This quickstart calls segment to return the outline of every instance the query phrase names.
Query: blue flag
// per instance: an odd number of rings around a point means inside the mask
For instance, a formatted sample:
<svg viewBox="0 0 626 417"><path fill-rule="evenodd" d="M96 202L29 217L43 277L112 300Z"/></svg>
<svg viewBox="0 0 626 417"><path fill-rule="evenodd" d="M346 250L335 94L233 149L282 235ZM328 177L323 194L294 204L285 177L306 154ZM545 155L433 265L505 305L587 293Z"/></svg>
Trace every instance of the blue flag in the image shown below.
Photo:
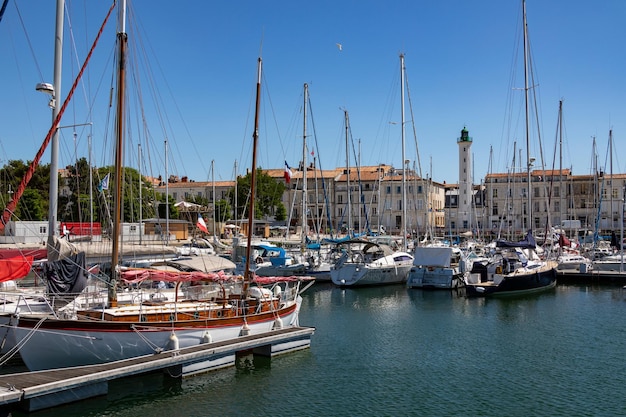
<svg viewBox="0 0 626 417"><path fill-rule="evenodd" d="M109 183L110 173L107 173L100 183L97 188L101 192L104 190L108 190L109 186Z"/></svg>

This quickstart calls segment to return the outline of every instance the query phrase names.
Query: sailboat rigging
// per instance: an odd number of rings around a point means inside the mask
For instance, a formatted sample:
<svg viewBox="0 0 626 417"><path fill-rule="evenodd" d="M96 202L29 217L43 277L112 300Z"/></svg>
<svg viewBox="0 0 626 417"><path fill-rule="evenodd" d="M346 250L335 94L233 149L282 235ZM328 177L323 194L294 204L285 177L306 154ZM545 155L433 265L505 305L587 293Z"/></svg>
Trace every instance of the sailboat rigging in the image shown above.
<svg viewBox="0 0 626 417"><path fill-rule="evenodd" d="M526 196L527 200L528 220L527 226L528 231L524 239L516 242L501 240L495 242L496 250L487 263L474 262L470 273L466 278L466 295L471 296L506 296L533 293L556 287L556 272L557 262L553 260L542 261L535 251L536 243L532 233L532 228L531 224L533 217L532 213L531 172L530 142L528 64L529 47L527 30L526 9L526 2L522 0L523 29L525 101L526 151L527 173L527 181L528 191Z"/></svg>
<svg viewBox="0 0 626 417"><path fill-rule="evenodd" d="M255 277L250 270L250 256L246 257L246 267L243 277L219 272L206 272L191 268L168 271L157 269L119 267L119 240L111 254L112 269L108 288L103 291L89 287L68 304L48 315L19 314L10 332L14 346L18 346L21 357L29 370L37 370L102 363L207 343L234 339L242 335L261 333L288 326L298 326L298 316L303 282L313 283L310 278L302 277ZM116 189L113 239L119 239L119 224L121 220L121 197L124 102L124 93L118 91L117 113L116 174L114 178ZM125 0L119 5L120 31L117 36L119 58L117 88L124 90L126 78L124 74L127 36L121 22L125 17ZM258 60L257 102L253 146L257 149L260 98L261 58ZM250 226L247 251L249 256L254 215L254 198L251 198L249 214ZM153 281L173 284L163 289L153 287ZM257 153L253 152L253 178L251 192L254 193L254 177ZM116 292L117 285L125 287L125 291Z"/></svg>

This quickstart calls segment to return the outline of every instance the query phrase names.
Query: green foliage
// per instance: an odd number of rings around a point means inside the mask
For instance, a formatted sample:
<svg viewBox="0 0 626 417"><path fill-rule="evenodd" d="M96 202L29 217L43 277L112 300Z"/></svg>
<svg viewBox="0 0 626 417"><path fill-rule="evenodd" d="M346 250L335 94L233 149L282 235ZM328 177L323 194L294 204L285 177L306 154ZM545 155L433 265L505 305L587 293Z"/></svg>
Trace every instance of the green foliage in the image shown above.
<svg viewBox="0 0 626 417"><path fill-rule="evenodd" d="M231 205L227 201L222 199L215 202L215 217L217 222L225 222L230 219L230 215L232 211Z"/></svg>
<svg viewBox="0 0 626 417"><path fill-rule="evenodd" d="M45 220L48 216L48 212L47 208L49 204L48 200L43 198L41 194L38 190L30 189L26 189L22 197L21 198L17 213L18 219L38 221Z"/></svg>
<svg viewBox="0 0 626 417"><path fill-rule="evenodd" d="M27 187L15 210L15 214L19 220L44 220L48 217L49 197L49 191L50 168L49 163L37 166ZM10 200L15 194L21 181L25 176L31 161L24 162L19 160L11 160L0 169L0 183L1 203L6 207Z"/></svg>
<svg viewBox="0 0 626 417"><path fill-rule="evenodd" d="M193 195L186 199L187 203L188 202L200 205L204 207L208 207L210 204L209 199L201 195Z"/></svg>
<svg viewBox="0 0 626 417"><path fill-rule="evenodd" d="M275 219L278 221L283 221L287 220L287 212L286 208L282 202L281 202L277 205L275 213Z"/></svg>
<svg viewBox="0 0 626 417"><path fill-rule="evenodd" d="M285 185L281 182L276 180L267 174L259 167L256 172L255 202L255 212L254 217L258 219L274 214L275 208L282 204L281 199L285 189ZM237 186L236 190L237 194L237 218L248 218L248 213L247 209L249 202L250 189L251 179L251 174L249 173L245 176L237 178ZM235 197L235 188L229 192L230 203L234 205Z"/></svg>
<svg viewBox="0 0 626 417"><path fill-rule="evenodd" d="M166 205L166 197L165 193L160 193L156 192L156 201L158 205L157 218L164 218L168 217L171 219L179 219L179 213L178 208L173 205L176 203L172 196L168 196ZM166 207L169 207L169 213L166 213Z"/></svg>

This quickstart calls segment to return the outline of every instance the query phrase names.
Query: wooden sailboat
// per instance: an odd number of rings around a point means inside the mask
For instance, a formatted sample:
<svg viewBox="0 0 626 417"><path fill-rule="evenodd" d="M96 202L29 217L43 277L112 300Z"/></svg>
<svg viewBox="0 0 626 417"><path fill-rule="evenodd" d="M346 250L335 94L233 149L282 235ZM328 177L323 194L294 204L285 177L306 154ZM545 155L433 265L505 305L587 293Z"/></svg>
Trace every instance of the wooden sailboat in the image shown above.
<svg viewBox="0 0 626 417"><path fill-rule="evenodd" d="M556 272L557 262L553 260L542 261L535 252L536 244L530 228L530 222L533 218L532 213L532 194L529 189L527 193L527 205L529 212L529 231L524 239L516 242L501 240L495 241L495 252L487 263L475 262L465 282L467 296L502 296L519 295L538 292L556 287ZM522 0L523 23L525 97L527 168L527 185L531 186L529 123L529 114L528 105L529 101L528 66L527 60L529 49L528 43L525 0Z"/></svg>
<svg viewBox="0 0 626 417"><path fill-rule="evenodd" d="M22 314L17 318L11 334L24 362L30 370L39 370L101 363L187 347L205 343L232 339L244 335L264 332L285 326L297 326L299 307L304 278L256 278L250 271L250 255L246 259L246 267L243 277L223 273L177 272L143 269L124 269L119 266L118 257L119 244L114 241L112 257L112 271L108 292L85 292L68 305L50 315L40 316ZM125 62L127 36L125 32L125 1L121 1L119 10L120 30L118 34L118 93L116 161L116 182L120 183L123 140ZM261 58L258 62L257 95L252 164L253 185L256 161L261 80ZM150 281L171 282L175 288L162 289L131 290L129 286L137 286ZM114 219L114 237L118 237L121 214L120 188L116 188ZM249 218L253 220L254 206L252 197ZM130 290L118 293L117 287L125 286Z"/></svg>

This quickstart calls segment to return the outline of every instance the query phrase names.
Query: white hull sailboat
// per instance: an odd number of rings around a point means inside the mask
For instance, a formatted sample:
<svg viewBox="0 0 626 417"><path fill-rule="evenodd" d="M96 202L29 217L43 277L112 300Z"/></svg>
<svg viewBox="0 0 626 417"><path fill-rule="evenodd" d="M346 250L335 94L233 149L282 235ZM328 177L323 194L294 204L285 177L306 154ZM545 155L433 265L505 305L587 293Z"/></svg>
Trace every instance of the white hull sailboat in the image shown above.
<svg viewBox="0 0 626 417"><path fill-rule="evenodd" d="M333 284L343 287L352 286L367 286L405 283L413 264L413 258L410 254L400 251L394 252L389 246L359 239L355 239L340 243L338 250L344 253L331 268L330 274Z"/></svg>
<svg viewBox="0 0 626 417"><path fill-rule="evenodd" d="M223 272L181 271L167 271L155 269L124 269L119 266L119 243L121 216L121 193L124 120L125 53L127 39L125 31L125 0L120 3L118 42L119 54L118 68L116 165L114 198L112 266L105 300L100 291L92 293L85 291L65 308L46 315L19 314L10 335L30 371L101 363L208 343L228 340L253 333L265 332L285 326L297 326L300 302L301 283L312 280L305 277L267 278L254 277L250 270L250 235L248 239L246 266L243 276L228 275ZM257 96L252 165L256 168L256 155L261 74L261 58L258 60ZM158 293L133 289L145 282L171 283L175 290ZM251 198L249 216L253 218L255 198ZM250 192L254 196L254 168ZM118 287L125 289L118 297Z"/></svg>

